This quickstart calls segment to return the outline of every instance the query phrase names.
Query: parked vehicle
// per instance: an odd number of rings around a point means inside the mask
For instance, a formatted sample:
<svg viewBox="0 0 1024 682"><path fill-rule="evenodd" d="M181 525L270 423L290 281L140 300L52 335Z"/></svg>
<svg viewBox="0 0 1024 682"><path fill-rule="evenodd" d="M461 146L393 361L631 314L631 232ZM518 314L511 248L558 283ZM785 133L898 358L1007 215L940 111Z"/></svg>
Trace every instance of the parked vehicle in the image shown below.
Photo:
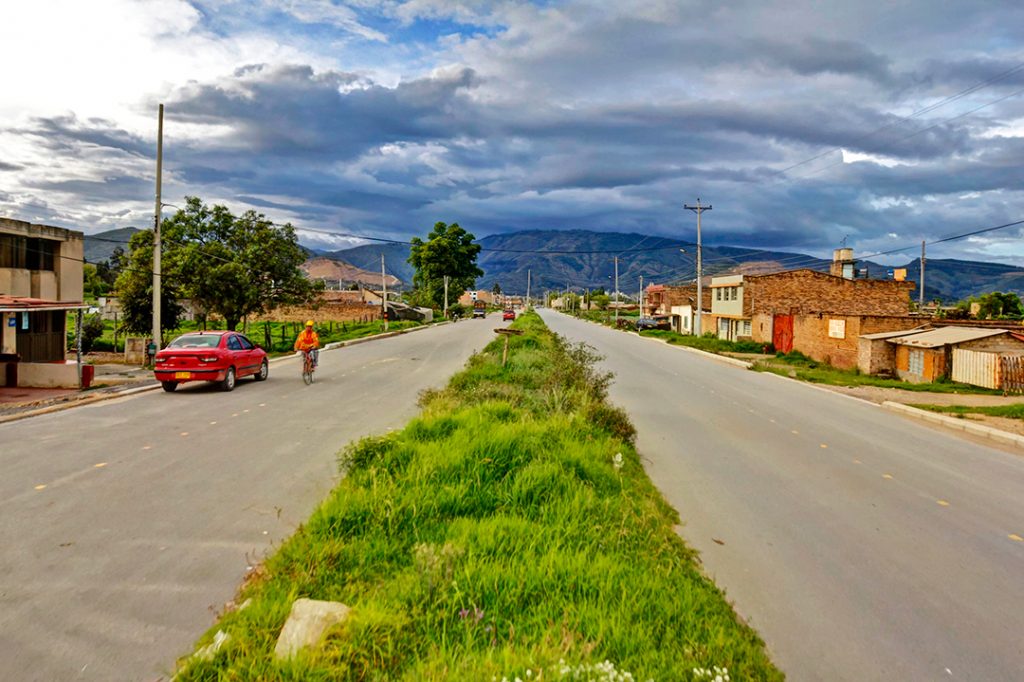
<svg viewBox="0 0 1024 682"><path fill-rule="evenodd" d="M474 319L478 318L482 319L485 318L487 313L486 308L486 303L482 301L474 301L473 315L472 315Z"/></svg>
<svg viewBox="0 0 1024 682"><path fill-rule="evenodd" d="M503 313L503 321L515 320L517 314L511 309L506 309Z"/></svg>
<svg viewBox="0 0 1024 682"><path fill-rule="evenodd" d="M182 383L193 381L218 382L223 391L233 391L238 378L253 376L256 381L264 381L268 376L268 362L266 352L243 335L229 331L207 331L184 334L175 339L165 348L156 353L154 375L166 392L172 392Z"/></svg>
<svg viewBox="0 0 1024 682"><path fill-rule="evenodd" d="M636 327L638 331L655 329L670 330L671 326L670 322L666 319L660 319L649 317L639 317L636 323Z"/></svg>

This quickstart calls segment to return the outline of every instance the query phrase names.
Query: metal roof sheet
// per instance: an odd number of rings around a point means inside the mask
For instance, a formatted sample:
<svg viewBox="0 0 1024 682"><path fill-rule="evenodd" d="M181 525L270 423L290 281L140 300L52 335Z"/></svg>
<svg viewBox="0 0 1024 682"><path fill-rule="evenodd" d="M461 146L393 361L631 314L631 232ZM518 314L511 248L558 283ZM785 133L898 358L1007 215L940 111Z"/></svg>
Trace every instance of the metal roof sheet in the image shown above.
<svg viewBox="0 0 1024 682"><path fill-rule="evenodd" d="M933 328L926 326L922 326L911 329L898 331L881 332L862 335L858 338L873 340L885 340L919 333L923 331L929 331Z"/></svg>
<svg viewBox="0 0 1024 682"><path fill-rule="evenodd" d="M905 345L926 348L933 348L948 345L953 345L969 341L1010 333L1007 329L987 329L953 326L926 331L906 336L895 338L892 342L898 345Z"/></svg>

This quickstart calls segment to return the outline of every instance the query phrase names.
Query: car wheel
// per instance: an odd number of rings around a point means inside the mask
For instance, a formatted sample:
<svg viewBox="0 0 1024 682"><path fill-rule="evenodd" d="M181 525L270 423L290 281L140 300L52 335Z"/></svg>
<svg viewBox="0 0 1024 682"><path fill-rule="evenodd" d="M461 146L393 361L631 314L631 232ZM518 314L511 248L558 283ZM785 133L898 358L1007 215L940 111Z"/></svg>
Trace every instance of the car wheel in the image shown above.
<svg viewBox="0 0 1024 682"><path fill-rule="evenodd" d="M259 371L253 376L256 381L265 381L268 377L269 369L268 365L268 361L264 359L261 364Z"/></svg>
<svg viewBox="0 0 1024 682"><path fill-rule="evenodd" d="M168 381L161 382L162 387L165 392L174 392L178 386L178 382Z"/></svg>
<svg viewBox="0 0 1024 682"><path fill-rule="evenodd" d="M221 384L222 391L229 392L234 389L236 382L236 375L234 367L229 367L225 377L222 381Z"/></svg>

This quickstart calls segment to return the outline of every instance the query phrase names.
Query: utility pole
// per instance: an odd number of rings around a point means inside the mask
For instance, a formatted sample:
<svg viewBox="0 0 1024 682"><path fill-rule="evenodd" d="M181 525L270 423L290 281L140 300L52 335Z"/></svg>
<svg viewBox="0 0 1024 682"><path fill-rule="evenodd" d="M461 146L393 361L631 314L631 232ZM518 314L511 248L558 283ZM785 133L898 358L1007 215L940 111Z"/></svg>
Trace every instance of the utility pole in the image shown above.
<svg viewBox="0 0 1024 682"><path fill-rule="evenodd" d="M382 315L384 331L388 331L388 327L387 296L385 265L384 255L382 251L381 256L382 288Z"/></svg>
<svg viewBox="0 0 1024 682"><path fill-rule="evenodd" d="M527 289L526 304L526 308L528 311L531 307L530 297L531 279L531 274L532 274L530 269L528 269L528 278Z"/></svg>
<svg viewBox="0 0 1024 682"><path fill-rule="evenodd" d="M921 249L920 272L920 282L919 305L919 312L923 314L925 295L925 265L926 261L925 252L926 242L922 241Z"/></svg>
<svg viewBox="0 0 1024 682"><path fill-rule="evenodd" d="M445 274L444 279L444 305L443 316L447 321L448 315L448 288L449 276Z"/></svg>
<svg viewBox="0 0 1024 682"><path fill-rule="evenodd" d="M616 328L618 327L619 309L619 298L618 275L618 256L614 257L615 271L615 286L614 284L615 292L615 324Z"/></svg>
<svg viewBox="0 0 1024 682"><path fill-rule="evenodd" d="M154 229L153 258L153 274L152 291L153 295L152 312L152 342L155 346L156 350L160 349L162 341L161 320L161 228L162 196L161 188L162 178L162 145L164 105L159 104L157 154Z"/></svg>
<svg viewBox="0 0 1024 682"><path fill-rule="evenodd" d="M695 206L684 204L685 209L694 211L697 216L697 252L696 257L697 279L697 311L694 326L694 335L701 336L703 332L702 327L702 310L703 306L702 291L702 253L701 230L701 214L707 210L712 210L712 205L702 206L699 197Z"/></svg>
<svg viewBox="0 0 1024 682"><path fill-rule="evenodd" d="M639 277L639 294L638 298L639 312L639 317L643 317L643 277L641 274Z"/></svg>

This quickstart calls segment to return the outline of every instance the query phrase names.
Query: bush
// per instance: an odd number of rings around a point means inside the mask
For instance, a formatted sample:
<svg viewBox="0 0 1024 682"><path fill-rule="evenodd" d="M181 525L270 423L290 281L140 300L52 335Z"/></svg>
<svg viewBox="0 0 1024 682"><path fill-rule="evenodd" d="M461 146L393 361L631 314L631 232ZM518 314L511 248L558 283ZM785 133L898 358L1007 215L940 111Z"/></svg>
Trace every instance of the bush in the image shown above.
<svg viewBox="0 0 1024 682"><path fill-rule="evenodd" d="M92 351L97 341L104 333L104 322L99 315L93 315L86 318L82 326L82 330L81 347L84 355Z"/></svg>

